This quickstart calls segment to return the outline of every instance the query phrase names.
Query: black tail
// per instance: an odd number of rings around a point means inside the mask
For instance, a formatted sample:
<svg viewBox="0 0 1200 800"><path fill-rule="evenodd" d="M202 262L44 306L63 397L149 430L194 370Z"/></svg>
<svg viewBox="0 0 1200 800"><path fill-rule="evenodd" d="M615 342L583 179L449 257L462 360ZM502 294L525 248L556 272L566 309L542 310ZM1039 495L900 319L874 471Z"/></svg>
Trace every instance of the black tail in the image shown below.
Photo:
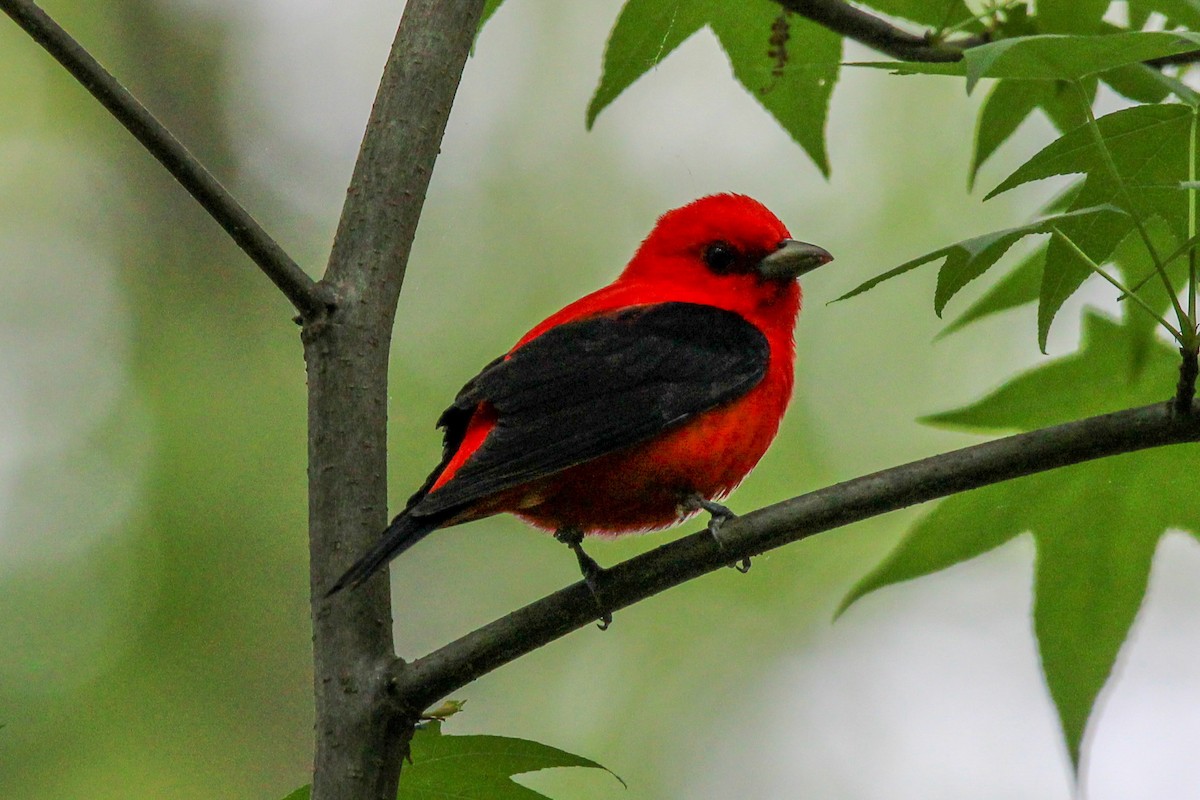
<svg viewBox="0 0 1200 800"><path fill-rule="evenodd" d="M325 594L326 599L347 587L356 587L364 582L391 560L410 548L440 526L444 520L440 515L415 518L406 511L396 516L382 534L378 543L343 574L338 580Z"/></svg>

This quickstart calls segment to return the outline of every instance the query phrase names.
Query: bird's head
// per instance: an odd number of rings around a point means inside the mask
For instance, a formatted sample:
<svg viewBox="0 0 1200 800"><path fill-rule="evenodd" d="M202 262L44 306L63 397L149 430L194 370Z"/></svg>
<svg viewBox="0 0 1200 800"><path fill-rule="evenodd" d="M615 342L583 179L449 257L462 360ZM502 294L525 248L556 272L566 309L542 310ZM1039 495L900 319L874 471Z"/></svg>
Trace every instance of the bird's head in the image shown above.
<svg viewBox="0 0 1200 800"><path fill-rule="evenodd" d="M728 291L769 297L794 295L796 278L832 260L832 256L821 247L792 239L786 227L771 211L753 198L737 194L718 194L705 197L664 214L639 248L622 275L623 279L693 283L699 286L716 286Z"/></svg>

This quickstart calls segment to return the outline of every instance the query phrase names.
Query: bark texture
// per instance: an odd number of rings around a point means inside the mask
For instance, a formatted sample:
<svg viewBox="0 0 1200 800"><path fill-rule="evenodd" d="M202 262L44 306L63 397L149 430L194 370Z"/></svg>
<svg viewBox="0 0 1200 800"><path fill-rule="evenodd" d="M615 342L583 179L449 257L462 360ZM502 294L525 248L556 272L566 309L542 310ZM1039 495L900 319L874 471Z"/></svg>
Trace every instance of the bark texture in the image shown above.
<svg viewBox="0 0 1200 800"><path fill-rule="evenodd" d="M388 693L388 677L394 661L389 585L386 571L355 591L324 599L325 590L374 540L387 522L386 413L388 354L396 305L421 210L457 86L477 27L484 0L409 0L395 38L362 144L322 286L333 296L336 311L303 330L309 387L310 568L317 724L313 800L393 800L404 752L418 709L402 707Z"/></svg>

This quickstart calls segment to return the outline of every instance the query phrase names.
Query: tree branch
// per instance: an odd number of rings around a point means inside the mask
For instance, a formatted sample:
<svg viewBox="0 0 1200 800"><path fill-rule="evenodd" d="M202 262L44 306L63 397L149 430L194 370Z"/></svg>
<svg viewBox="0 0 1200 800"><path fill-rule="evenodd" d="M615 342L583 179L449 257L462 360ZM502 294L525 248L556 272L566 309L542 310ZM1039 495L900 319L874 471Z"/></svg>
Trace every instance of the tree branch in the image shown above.
<svg viewBox="0 0 1200 800"><path fill-rule="evenodd" d="M1148 66L1159 68L1177 65L1190 65L1200 61L1200 50L1193 50L1171 55L1163 56L1143 62Z"/></svg>
<svg viewBox="0 0 1200 800"><path fill-rule="evenodd" d="M956 62L963 58L963 50L988 42L987 37L971 36L944 42L934 41L930 35L920 36L909 33L880 18L838 0L775 0L784 8L842 35L902 61L921 62Z"/></svg>
<svg viewBox="0 0 1200 800"><path fill-rule="evenodd" d="M330 302L328 293L309 277L232 196L156 118L62 28L31 0L0 0L0 8L46 50L132 134L205 209L284 294L305 320L317 320L327 312Z"/></svg>
<svg viewBox="0 0 1200 800"><path fill-rule="evenodd" d="M359 588L326 601L323 591L376 539L386 523L386 422L388 354L397 302L417 224L452 103L481 15L483 0L408 0L384 70L351 181L323 283L337 300L336 310L323 322L303 329L309 388L309 523L316 717L313 800L394 800L404 751L418 712L390 704L384 691L389 668L394 660L389 584L385 572Z"/></svg>
<svg viewBox="0 0 1200 800"><path fill-rule="evenodd" d="M1173 402L1175 413L1182 416L1191 413L1196 392L1196 383L1200 369L1200 362L1196 347L1181 347L1179 349L1181 360L1175 398Z"/></svg>
<svg viewBox="0 0 1200 800"><path fill-rule="evenodd" d="M992 37L985 33L941 41L935 39L933 30L923 35L912 34L880 18L840 0L774 0L782 7L839 34L899 60L913 62L956 62L962 60L964 51L992 41ZM1158 68L1175 65L1189 65L1200 61L1200 50L1193 50L1146 61L1147 66Z"/></svg>
<svg viewBox="0 0 1200 800"><path fill-rule="evenodd" d="M769 506L727 522L721 529L721 546L706 532L690 535L621 563L602 573L601 588L603 600L614 611L731 563L845 525L922 502L1027 475L1096 459L1160 446L1200 441L1200 413L1180 414L1167 402L1090 418L983 443L864 476ZM493 622L413 662L393 662L391 688L399 704L423 709L477 678L595 620L597 607L582 581L565 588Z"/></svg>

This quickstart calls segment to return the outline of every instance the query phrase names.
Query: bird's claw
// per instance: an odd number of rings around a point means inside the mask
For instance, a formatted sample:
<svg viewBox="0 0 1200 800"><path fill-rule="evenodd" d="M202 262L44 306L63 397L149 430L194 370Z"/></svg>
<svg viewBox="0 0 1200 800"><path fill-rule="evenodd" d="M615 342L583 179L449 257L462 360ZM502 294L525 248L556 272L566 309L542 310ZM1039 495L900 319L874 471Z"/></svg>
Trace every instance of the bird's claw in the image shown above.
<svg viewBox="0 0 1200 800"><path fill-rule="evenodd" d="M578 545L572 548L576 553L584 580L600 613L597 627L603 631L608 629L613 619L611 612L601 598L600 594L599 579L605 570L589 556L583 552L582 547Z"/></svg>
<svg viewBox="0 0 1200 800"><path fill-rule="evenodd" d="M557 540L566 544L576 556L582 576L600 613L597 627L602 631L608 629L613 619L611 612L601 598L600 593L599 580L605 571L598 563L583 550L582 545L583 532L574 528L564 528L557 531L554 535Z"/></svg>
<svg viewBox="0 0 1200 800"><path fill-rule="evenodd" d="M720 530L727 521L736 519L737 515L724 505L707 499L697 494L692 494L684 500L683 506L684 510L693 511L702 510L711 514L707 526L708 531L720 549L724 550L725 544L720 534ZM747 555L738 562L729 565L743 574L747 573L751 566L751 559Z"/></svg>
<svg viewBox="0 0 1200 800"><path fill-rule="evenodd" d="M597 628L602 631L607 631L613 620L612 614L600 598L594 578L585 577L585 581L590 591L600 613L597 622Z"/></svg>

